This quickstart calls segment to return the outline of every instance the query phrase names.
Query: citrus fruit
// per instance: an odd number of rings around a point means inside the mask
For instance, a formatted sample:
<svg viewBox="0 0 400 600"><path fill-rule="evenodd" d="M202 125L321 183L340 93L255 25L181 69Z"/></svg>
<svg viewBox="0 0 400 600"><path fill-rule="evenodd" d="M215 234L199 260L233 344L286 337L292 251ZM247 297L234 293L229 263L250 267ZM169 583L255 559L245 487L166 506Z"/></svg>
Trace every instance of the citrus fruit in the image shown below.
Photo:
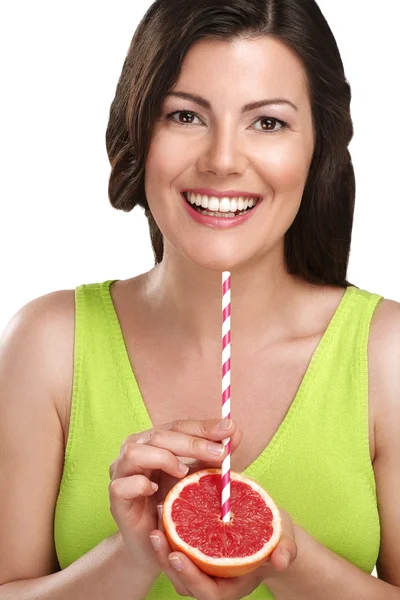
<svg viewBox="0 0 400 600"><path fill-rule="evenodd" d="M212 576L229 578L243 575L251 572L267 559L279 542L282 528L281 517L278 507L264 489L254 481L236 472L230 471L230 522L223 522L221 518L221 469L205 469L189 475L178 482L169 492L164 502L162 516L165 534L173 551L183 552L204 572Z"/></svg>

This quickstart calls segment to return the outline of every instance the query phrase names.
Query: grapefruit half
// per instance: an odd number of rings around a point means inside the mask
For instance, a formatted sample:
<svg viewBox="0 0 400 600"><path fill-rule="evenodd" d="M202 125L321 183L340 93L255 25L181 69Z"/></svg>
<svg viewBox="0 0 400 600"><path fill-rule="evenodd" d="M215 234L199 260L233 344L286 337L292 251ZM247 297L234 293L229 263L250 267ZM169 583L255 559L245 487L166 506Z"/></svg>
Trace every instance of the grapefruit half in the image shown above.
<svg viewBox="0 0 400 600"><path fill-rule="evenodd" d="M205 469L189 475L178 482L169 492L164 502L162 516L165 534L172 549L184 553L204 572L212 576L228 578L240 576L252 572L267 559L279 542L282 529L281 516L278 508L272 499L262 487L252 480L236 472L230 471L230 523L224 523L221 518L221 469Z"/></svg>

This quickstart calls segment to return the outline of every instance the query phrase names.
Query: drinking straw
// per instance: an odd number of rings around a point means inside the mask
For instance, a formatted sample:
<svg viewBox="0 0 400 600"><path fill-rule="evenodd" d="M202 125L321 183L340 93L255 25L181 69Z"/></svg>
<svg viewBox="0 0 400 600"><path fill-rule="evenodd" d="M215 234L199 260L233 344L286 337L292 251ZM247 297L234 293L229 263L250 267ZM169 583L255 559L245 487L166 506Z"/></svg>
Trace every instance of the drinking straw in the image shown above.
<svg viewBox="0 0 400 600"><path fill-rule="evenodd" d="M222 418L230 419L230 356L231 334L231 276L230 272L223 272L222 275ZM223 522L230 522L230 439L229 437L222 440L223 445L227 448L226 456L222 463L221 486L222 490L221 495L221 517Z"/></svg>

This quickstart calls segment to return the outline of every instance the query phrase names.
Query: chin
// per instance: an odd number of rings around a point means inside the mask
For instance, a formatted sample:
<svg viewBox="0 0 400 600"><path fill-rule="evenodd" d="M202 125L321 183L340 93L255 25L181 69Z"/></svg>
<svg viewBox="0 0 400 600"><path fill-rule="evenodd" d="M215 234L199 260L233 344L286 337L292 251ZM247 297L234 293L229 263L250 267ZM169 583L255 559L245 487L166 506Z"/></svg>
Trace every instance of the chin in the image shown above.
<svg viewBox="0 0 400 600"><path fill-rule="evenodd" d="M249 261L245 259L238 260L234 258L235 254L221 253L218 255L199 255L199 253L193 254L185 254L186 258L193 264L203 269L220 273L224 271L233 271L245 265Z"/></svg>

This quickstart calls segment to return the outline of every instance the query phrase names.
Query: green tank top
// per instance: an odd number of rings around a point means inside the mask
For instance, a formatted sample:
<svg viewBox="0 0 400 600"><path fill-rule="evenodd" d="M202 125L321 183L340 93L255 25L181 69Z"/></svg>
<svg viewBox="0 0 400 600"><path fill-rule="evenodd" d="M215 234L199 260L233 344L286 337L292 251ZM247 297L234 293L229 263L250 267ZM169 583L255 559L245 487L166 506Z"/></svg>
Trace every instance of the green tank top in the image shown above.
<svg viewBox="0 0 400 600"><path fill-rule="evenodd" d="M288 511L294 520L322 544L369 574L376 564L380 542L380 529L375 480L369 452L368 423L368 386L367 347L371 317L381 297L351 286L346 291L312 358L296 395L283 421L266 448L243 473L256 481L267 490L278 505ZM109 465L119 454L122 441L131 434L152 428L152 424L134 375L110 292L112 281L78 286L75 291L75 333L73 390L70 423L63 474L56 506L54 529L56 551L61 568L65 568L118 529L109 511ZM147 600L171 600L181 598L163 572L147 594ZM275 596L262 584L245 598L269 600Z"/></svg>

